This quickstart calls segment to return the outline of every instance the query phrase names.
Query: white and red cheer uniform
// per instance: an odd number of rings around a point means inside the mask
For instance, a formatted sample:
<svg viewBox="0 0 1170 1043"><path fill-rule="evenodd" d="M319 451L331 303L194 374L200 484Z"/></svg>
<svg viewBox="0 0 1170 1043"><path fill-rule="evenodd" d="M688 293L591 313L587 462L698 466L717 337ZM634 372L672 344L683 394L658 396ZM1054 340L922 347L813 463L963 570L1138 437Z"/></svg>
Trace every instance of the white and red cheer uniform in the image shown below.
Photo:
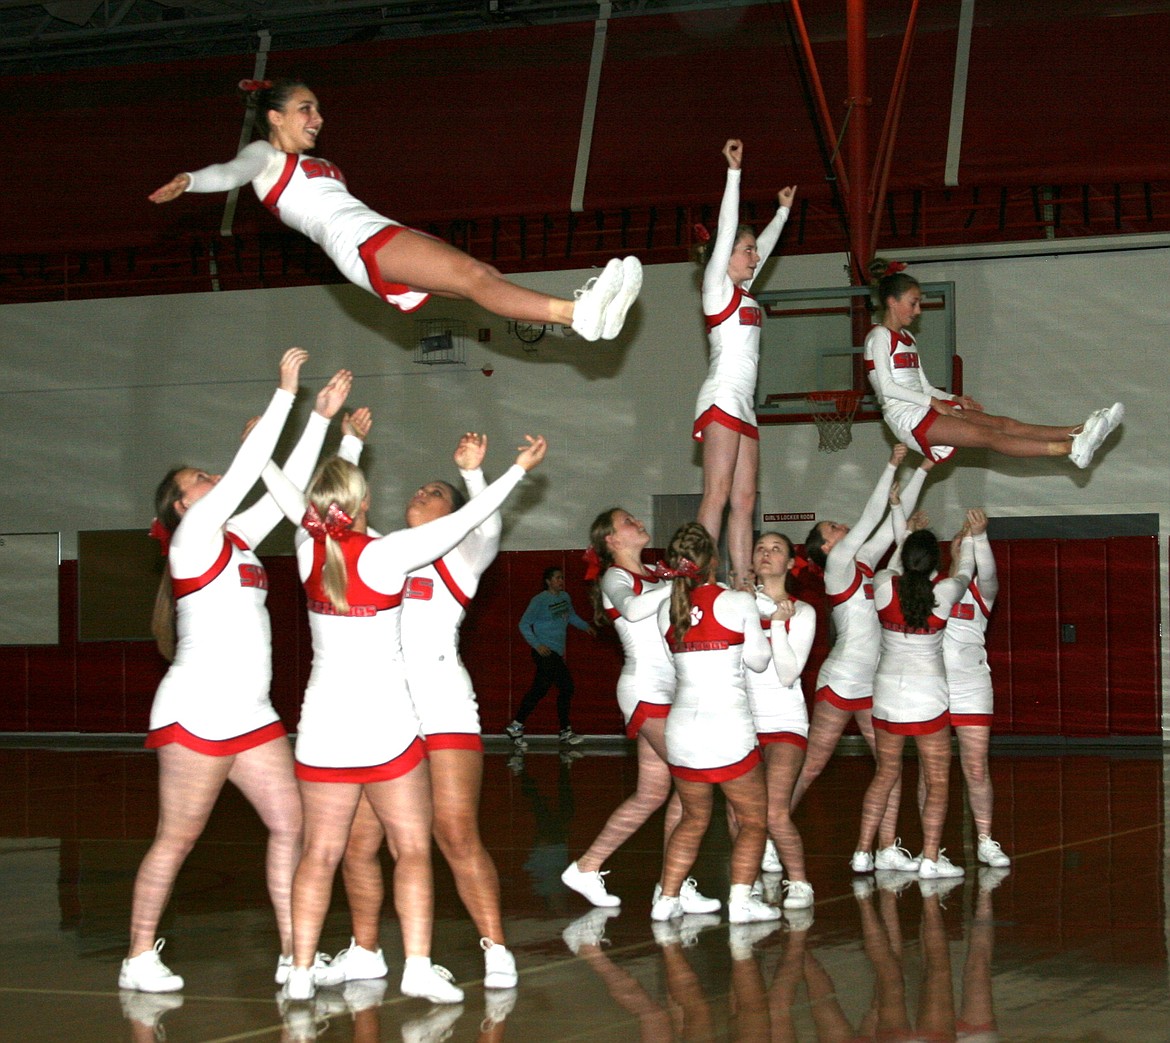
<svg viewBox="0 0 1170 1043"><path fill-rule="evenodd" d="M310 621L313 640L313 664L302 707L295 752L297 777L311 781L366 783L398 777L412 769L425 755L419 720L409 693L400 630L402 595L409 574L445 555L498 508L526 473L516 464L457 512L427 523L378 536L356 534L340 541L343 549L352 543L349 584L355 592L348 615L336 614L329 601L315 595L319 546L302 527L296 532L298 566L310 600ZM288 516L299 518L304 511L304 495L290 483L275 481L270 487Z"/></svg>
<svg viewBox="0 0 1170 1043"><path fill-rule="evenodd" d="M679 641L670 620L670 602L663 602L658 611L659 627L671 655L677 680L674 699L664 730L671 775L690 781L717 783L740 777L761 762L744 673L745 667L758 672L770 667L771 652L761 628L754 596L709 584L691 590L691 625Z"/></svg>
<svg viewBox="0 0 1170 1043"><path fill-rule="evenodd" d="M670 595L671 583L652 576L637 574L613 565L605 571L600 580L602 609L611 621L622 644L624 660L617 684L617 700L625 722L627 738L636 738L646 719L667 717L672 702L675 684L675 672L659 631L657 615L659 607Z"/></svg>
<svg viewBox="0 0 1170 1043"><path fill-rule="evenodd" d="M970 537L963 539L958 573L953 578L939 579L934 582L935 607L922 627L911 627L904 618L898 594L901 573L895 568L882 570L875 578L875 603L881 627L881 652L875 677L872 720L875 728L902 735L929 734L949 726L949 709L947 680L942 651L943 632L952 608L968 585L973 563Z"/></svg>
<svg viewBox="0 0 1170 1043"><path fill-rule="evenodd" d="M893 543L894 535L890 519L883 520L896 469L891 463L882 473L856 524L832 546L826 557L824 584L831 607L831 619L836 640L817 674L816 699L850 712L872 709L874 676L880 648L880 628L873 604L874 567ZM912 512L927 472L916 468L902 497L906 512Z"/></svg>
<svg viewBox="0 0 1170 1043"><path fill-rule="evenodd" d="M973 537L975 577L961 598L953 607L944 632L943 653L949 690L951 722L954 727L992 725L994 706L993 691L985 644L987 624L998 592L998 581L994 557L986 532Z"/></svg>
<svg viewBox="0 0 1170 1043"><path fill-rule="evenodd" d="M692 437L702 441L704 429L712 422L726 427L757 440L755 397L763 313L755 299L748 291L753 280L746 280L737 287L728 276L727 270L737 237L741 171L729 168L718 220L715 243L703 274L702 301L709 342L709 370L698 394ZM782 206L756 240L761 263L771 255L789 214L789 208Z"/></svg>
<svg viewBox="0 0 1170 1043"><path fill-rule="evenodd" d="M212 165L187 174L191 181L186 191L201 193L228 191L251 183L259 199L285 224L305 235L321 247L348 280L408 313L427 301L429 294L383 280L375 259L378 249L405 227L367 207L349 193L341 169L327 160L309 155L282 152L265 140L252 141L231 162Z"/></svg>
<svg viewBox="0 0 1170 1043"><path fill-rule="evenodd" d="M168 556L176 607L177 652L154 697L146 746L153 748L175 742L206 754L228 756L285 735L285 730L270 700L271 664L271 635L266 603L268 577L254 550L283 517L278 505L267 495L245 511L232 514L259 477L276 444L295 398L289 392L277 390L263 416L251 431L220 481L186 511L172 538ZM286 465L289 473L304 482L314 468L329 422L314 412Z"/></svg>
<svg viewBox="0 0 1170 1043"><path fill-rule="evenodd" d="M816 612L810 604L793 599L795 612L791 618L783 622L771 619L761 620L761 627L770 644L772 667L758 673L749 670L745 672L750 704L758 740L761 746L783 742L806 749L809 724L807 707L801 682L801 675L809 655L816 632Z"/></svg>
<svg viewBox="0 0 1170 1043"><path fill-rule="evenodd" d="M914 447L934 461L944 461L954 453L954 447L935 444L930 440L930 430L939 415L931 405L931 398L952 401L953 396L930 385L922 371L916 343L909 331L894 332L882 324L872 328L864 343L865 367L887 425L900 441Z"/></svg>
<svg viewBox="0 0 1170 1043"><path fill-rule="evenodd" d="M477 701L472 682L459 653L459 631L482 576L498 553L502 527L500 512L496 511L444 556L410 574L405 587L401 619L401 634L410 694L421 723L422 732L428 751L438 749L483 750ZM481 470L461 472L470 497L482 494L487 484Z"/></svg>

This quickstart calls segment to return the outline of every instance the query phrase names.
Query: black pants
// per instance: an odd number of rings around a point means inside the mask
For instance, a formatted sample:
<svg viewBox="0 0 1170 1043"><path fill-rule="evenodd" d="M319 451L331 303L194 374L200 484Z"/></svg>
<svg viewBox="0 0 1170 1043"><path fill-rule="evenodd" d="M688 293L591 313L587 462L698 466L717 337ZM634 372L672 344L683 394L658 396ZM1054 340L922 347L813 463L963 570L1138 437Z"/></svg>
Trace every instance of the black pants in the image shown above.
<svg viewBox="0 0 1170 1043"><path fill-rule="evenodd" d="M525 695L515 716L516 721L523 723L554 684L558 688L557 710L561 731L570 728L570 709L574 686L572 678L563 657L554 651L545 656L533 649L531 653L536 667L536 674L531 686Z"/></svg>

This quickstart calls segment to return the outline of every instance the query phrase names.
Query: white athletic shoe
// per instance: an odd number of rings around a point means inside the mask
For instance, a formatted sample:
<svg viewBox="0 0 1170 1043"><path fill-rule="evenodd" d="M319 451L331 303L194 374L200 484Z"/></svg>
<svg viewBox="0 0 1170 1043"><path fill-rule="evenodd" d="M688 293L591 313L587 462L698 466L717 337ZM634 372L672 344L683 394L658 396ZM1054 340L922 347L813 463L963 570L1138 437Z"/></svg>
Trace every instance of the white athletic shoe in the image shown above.
<svg viewBox="0 0 1170 1043"><path fill-rule="evenodd" d="M605 313L621 289L624 276L624 267L621 259L615 258L610 260L600 275L590 279L583 288L575 291L575 302L571 328L586 340L593 341L600 339L605 328Z"/></svg>
<svg viewBox="0 0 1170 1043"><path fill-rule="evenodd" d="M778 874L783 874L783 866L774 843L769 837L766 841L764 853L761 862L761 871L765 873Z"/></svg>
<svg viewBox="0 0 1170 1043"><path fill-rule="evenodd" d="M890 870L902 872L917 872L921 861L920 857L912 856L909 851L900 846L900 838L896 838L895 843L878 851L874 856L873 862L875 870Z"/></svg>
<svg viewBox="0 0 1170 1043"><path fill-rule="evenodd" d="M775 906L767 904L757 897L750 894L744 897L729 898L727 905L727 913L730 923L737 924L772 921L781 919L781 910Z"/></svg>
<svg viewBox="0 0 1170 1043"><path fill-rule="evenodd" d="M347 980L343 971L336 961L323 952L317 952L311 968L314 984L320 987L329 987L338 985ZM275 983L281 985L286 983L293 966L293 955L279 956L275 976ZM384 961L382 974L386 973ZM343 950L340 957L348 950ZM381 949L377 954L381 956Z"/></svg>
<svg viewBox="0 0 1170 1043"><path fill-rule="evenodd" d="M875 867L873 855L867 851L855 851L851 858L850 863L851 868L854 873L868 873L873 871Z"/></svg>
<svg viewBox="0 0 1170 1043"><path fill-rule="evenodd" d="M803 909L811 907L814 902L814 893L811 884L806 881L784 881L785 893L783 901L783 909L788 910Z"/></svg>
<svg viewBox="0 0 1170 1043"><path fill-rule="evenodd" d="M1011 865L1011 859L1003 852L999 843L995 841L987 834L980 834L977 839L977 854L978 860L988 866L995 868L1005 868Z"/></svg>
<svg viewBox="0 0 1170 1043"><path fill-rule="evenodd" d="M384 978L389 972L381 947L373 951L360 947L352 937L350 946L340 951L330 962L330 967L342 974L341 980L346 982L360 980ZM326 984L319 981L318 984Z"/></svg>
<svg viewBox="0 0 1170 1043"><path fill-rule="evenodd" d="M118 983L120 989L151 993L163 993L180 991L185 983L182 977L172 972L161 960L160 953L166 942L161 938L156 941L154 947L132 958L124 959L121 965Z"/></svg>
<svg viewBox="0 0 1170 1043"><path fill-rule="evenodd" d="M400 989L404 995L428 999L434 1003L455 1004L461 1003L464 997L463 991L454 985L454 977L446 968L433 964L428 957L408 957L405 961Z"/></svg>
<svg viewBox="0 0 1170 1043"><path fill-rule="evenodd" d="M316 985L313 979L313 969L291 966L282 987L282 998L291 1001L307 1001L313 999L316 993Z"/></svg>
<svg viewBox="0 0 1170 1043"><path fill-rule="evenodd" d="M581 871L575 860L561 874L562 881L566 886L580 894L594 905L600 907L615 907L621 904L620 897L608 893L603 878L609 871Z"/></svg>
<svg viewBox="0 0 1170 1043"><path fill-rule="evenodd" d="M627 313L639 294L643 280L642 264L636 257L627 256L621 261L623 277L620 289L605 310L601 338L608 340L616 338L622 330Z"/></svg>
<svg viewBox="0 0 1170 1043"><path fill-rule="evenodd" d="M704 896L698 891L697 884L693 877L688 877L681 886L679 898L683 914L707 914L717 912L721 907L721 902L717 899ZM661 897L662 893L660 884L656 884L652 896L652 904L656 904Z"/></svg>
<svg viewBox="0 0 1170 1043"><path fill-rule="evenodd" d="M653 903L650 916L653 922L663 923L684 916L680 897L672 897L660 896Z"/></svg>
<svg viewBox="0 0 1170 1043"><path fill-rule="evenodd" d="M961 867L953 865L944 853L946 849L940 849L938 859L932 861L923 856L918 872L919 878L925 880L956 877L963 877L965 870Z"/></svg>
<svg viewBox="0 0 1170 1043"><path fill-rule="evenodd" d="M484 953L485 973L483 983L484 989L512 989L518 984L518 976L514 956L504 945L495 943L490 939L485 937L480 939L480 945Z"/></svg>
<svg viewBox="0 0 1170 1043"><path fill-rule="evenodd" d="M1094 412L1083 424L1081 432L1073 436L1070 458L1075 465L1083 469L1088 467L1095 453L1114 428L1110 426L1110 410ZM1121 417L1125 414L1122 406ZM1114 425L1120 422L1120 417Z"/></svg>

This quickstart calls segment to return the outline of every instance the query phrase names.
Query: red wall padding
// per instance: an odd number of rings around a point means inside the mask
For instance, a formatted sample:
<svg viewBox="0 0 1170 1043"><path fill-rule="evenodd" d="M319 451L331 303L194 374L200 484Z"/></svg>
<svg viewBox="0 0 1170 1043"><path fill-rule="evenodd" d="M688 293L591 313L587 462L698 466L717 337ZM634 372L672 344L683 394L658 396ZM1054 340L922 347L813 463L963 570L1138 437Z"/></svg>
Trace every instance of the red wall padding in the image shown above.
<svg viewBox="0 0 1170 1043"><path fill-rule="evenodd" d="M1007 540L994 543L1001 586L988 633L988 649L996 695L996 733L1075 737L1160 736L1161 726L1158 541L1153 536L1082 540ZM151 699L166 666L149 642L78 642L77 637L77 564L66 560L60 569L60 643L56 646L0 646L0 732L145 732ZM463 628L463 656L476 685L485 733L501 733L531 681L534 669L529 648L516 627L529 599L542 589L541 574L550 564L564 568L569 592L580 615L590 620L591 607L577 550L502 553L486 573ZM287 725L293 729L312 657L308 629L293 557L266 558L274 651L273 702ZM570 627L566 656L576 682L573 727L586 734L621 734L622 720L613 695L621 665L620 646L611 628L605 626L595 638ZM812 695L817 669L828 648L827 616L819 587L806 579L801 595L817 607L821 624L804 678L805 694ZM528 721L531 733L556 731L555 693L551 693ZM1062 642L1061 624L1075 626L1075 642Z"/></svg>

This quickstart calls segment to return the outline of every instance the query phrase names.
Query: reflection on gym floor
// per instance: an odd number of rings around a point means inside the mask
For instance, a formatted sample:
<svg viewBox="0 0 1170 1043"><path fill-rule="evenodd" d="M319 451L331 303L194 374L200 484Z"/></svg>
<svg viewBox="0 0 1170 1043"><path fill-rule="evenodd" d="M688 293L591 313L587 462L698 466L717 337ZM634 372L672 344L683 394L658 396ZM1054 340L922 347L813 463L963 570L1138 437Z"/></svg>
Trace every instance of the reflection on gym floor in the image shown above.
<svg viewBox="0 0 1170 1043"><path fill-rule="evenodd" d="M522 974L518 990L484 991L480 950L442 859L436 856L436 959L450 968L468 995L460 1006L438 1007L397 994L401 952L387 948L392 978L320 990L314 1003L282 1004L271 976L278 948L264 884L262 827L246 803L227 791L180 877L163 926L167 958L188 983L182 993L155 996L117 991L134 872L154 830L155 757L122 745L105 749L1 748L0 846L7 959L0 974L0 1037L23 1040L491 1040L732 1040L751 1041L956 1040L1170 1040L1170 997L1166 950L1163 760L1160 750L1123 754L1014 752L993 755L997 837L1014 859L1010 871L977 867L972 829L956 777L944 843L968 874L959 881L924 881L896 872L854 876L847 865L871 762L864 756L837 757L798 812L817 898L815 909L790 913L780 923L733 925L717 914L652 925L647 914L661 859L661 816L656 817L610 860L609 890L623 898L621 909L593 909L558 878L633 785L636 764L623 750L488 751L483 805L484 837L500 868L506 926ZM728 840L718 816L694 871L705 894L726 895ZM338 950L349 942L348 915L338 886L322 941ZM916 815L906 806L903 841L915 847ZM780 877L763 877L764 888L778 889Z"/></svg>

